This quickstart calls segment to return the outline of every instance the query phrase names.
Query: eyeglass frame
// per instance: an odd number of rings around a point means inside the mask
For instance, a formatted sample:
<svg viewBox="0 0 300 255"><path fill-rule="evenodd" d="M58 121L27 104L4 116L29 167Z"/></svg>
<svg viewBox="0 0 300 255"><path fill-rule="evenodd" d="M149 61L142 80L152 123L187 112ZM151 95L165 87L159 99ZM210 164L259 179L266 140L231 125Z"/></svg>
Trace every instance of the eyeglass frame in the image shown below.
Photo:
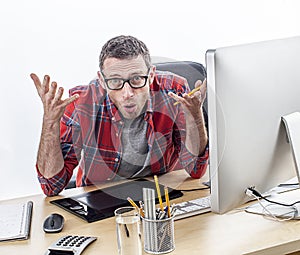
<svg viewBox="0 0 300 255"><path fill-rule="evenodd" d="M132 77L128 79L118 78L110 78L106 79L101 69L100 71L101 73L107 86L110 90L119 90L123 89L123 88L126 82L127 83L128 83L130 87L134 89L138 89L143 88L146 84L148 80L150 73L150 67L148 70L148 74L143 76L144 75L137 75ZM136 87L132 86L132 84L130 82L131 79L135 77L140 77L145 79L145 83L141 86L140 87ZM110 80L114 80L115 79L123 81L123 83L121 87L116 89L111 89L108 84L109 79Z"/></svg>

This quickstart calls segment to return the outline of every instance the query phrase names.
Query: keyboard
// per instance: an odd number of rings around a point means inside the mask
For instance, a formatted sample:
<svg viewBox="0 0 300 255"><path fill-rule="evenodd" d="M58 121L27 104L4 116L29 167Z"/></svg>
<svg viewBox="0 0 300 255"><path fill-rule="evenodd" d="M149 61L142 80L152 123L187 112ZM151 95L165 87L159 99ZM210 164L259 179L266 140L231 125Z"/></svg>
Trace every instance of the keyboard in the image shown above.
<svg viewBox="0 0 300 255"><path fill-rule="evenodd" d="M208 212L212 211L211 210L210 196L205 196L207 197L203 197L188 201L176 204L174 206L176 209L174 220L177 220L192 216L197 215Z"/></svg>

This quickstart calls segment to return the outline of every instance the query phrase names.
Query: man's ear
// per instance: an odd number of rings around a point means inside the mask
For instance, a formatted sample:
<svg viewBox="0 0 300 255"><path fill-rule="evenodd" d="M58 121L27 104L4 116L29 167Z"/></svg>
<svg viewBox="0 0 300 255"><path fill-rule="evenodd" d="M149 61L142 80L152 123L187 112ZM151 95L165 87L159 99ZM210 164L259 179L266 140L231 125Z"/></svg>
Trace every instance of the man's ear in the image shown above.
<svg viewBox="0 0 300 255"><path fill-rule="evenodd" d="M150 68L150 84L152 84L154 80L155 76L156 66L152 65Z"/></svg>
<svg viewBox="0 0 300 255"><path fill-rule="evenodd" d="M101 72L99 70L97 73L99 81L100 81L100 85L106 90L104 78Z"/></svg>

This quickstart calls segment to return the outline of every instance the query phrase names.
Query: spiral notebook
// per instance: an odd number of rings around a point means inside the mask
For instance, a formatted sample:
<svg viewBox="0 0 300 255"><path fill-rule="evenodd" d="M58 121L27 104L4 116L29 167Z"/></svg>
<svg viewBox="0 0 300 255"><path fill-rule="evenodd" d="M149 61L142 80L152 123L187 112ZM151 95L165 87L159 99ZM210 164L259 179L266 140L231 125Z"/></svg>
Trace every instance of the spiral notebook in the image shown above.
<svg viewBox="0 0 300 255"><path fill-rule="evenodd" d="M29 237L31 221L33 202L31 201L22 203L10 204L0 205L0 241L21 240L28 239Z"/></svg>

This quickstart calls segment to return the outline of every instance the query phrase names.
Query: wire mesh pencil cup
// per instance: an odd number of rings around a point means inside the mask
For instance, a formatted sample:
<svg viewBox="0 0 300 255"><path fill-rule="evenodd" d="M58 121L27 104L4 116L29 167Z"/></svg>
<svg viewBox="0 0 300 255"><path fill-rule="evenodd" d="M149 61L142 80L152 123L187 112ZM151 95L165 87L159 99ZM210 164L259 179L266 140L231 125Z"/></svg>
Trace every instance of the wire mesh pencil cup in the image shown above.
<svg viewBox="0 0 300 255"><path fill-rule="evenodd" d="M158 220L153 220L142 218L143 222L144 242L144 248L145 252L153 254L162 254L170 252L175 249L174 226L174 217Z"/></svg>

